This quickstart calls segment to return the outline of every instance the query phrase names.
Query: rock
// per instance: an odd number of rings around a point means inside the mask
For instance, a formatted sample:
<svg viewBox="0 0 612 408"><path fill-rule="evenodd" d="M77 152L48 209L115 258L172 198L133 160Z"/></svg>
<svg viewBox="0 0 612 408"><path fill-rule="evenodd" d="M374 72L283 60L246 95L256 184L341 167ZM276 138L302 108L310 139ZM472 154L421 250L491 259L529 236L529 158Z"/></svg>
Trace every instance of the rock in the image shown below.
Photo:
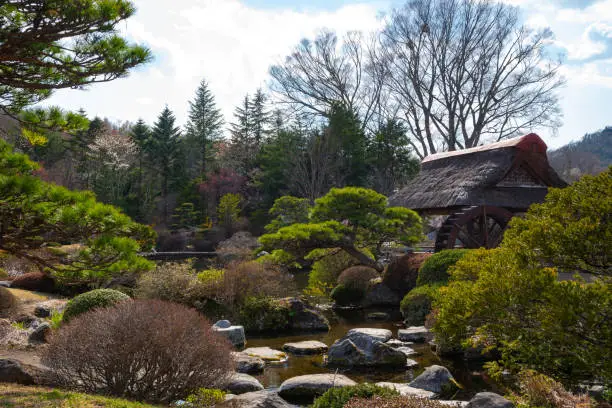
<svg viewBox="0 0 612 408"><path fill-rule="evenodd" d="M292 402L312 402L317 397L321 395L330 388L337 388L356 385L356 382L345 376L340 374L314 374L312 375L304 375L288 379L282 383L279 389L279 395L286 400Z"/></svg>
<svg viewBox="0 0 612 408"><path fill-rule="evenodd" d="M416 361L411 359L407 359L406 364L406 368L413 369L411 368L415 368L419 366L419 363Z"/></svg>
<svg viewBox="0 0 612 408"><path fill-rule="evenodd" d="M458 408L467 406L469 402L467 401L462 401L444 400L438 400L437 402L440 404L452 407L456 407Z"/></svg>
<svg viewBox="0 0 612 408"><path fill-rule="evenodd" d="M362 301L363 307L378 306L399 306L402 299L396 292L390 289L387 285L382 282L375 282L370 285Z"/></svg>
<svg viewBox="0 0 612 408"><path fill-rule="evenodd" d="M398 338L402 341L406 341L424 343L429 336L430 331L423 326L415 326L405 329L398 329Z"/></svg>
<svg viewBox="0 0 612 408"><path fill-rule="evenodd" d="M433 365L426 368L424 372L417 377L412 382L408 383L411 387L418 388L433 392L439 394L446 390L448 388L453 386L454 378L447 368L437 365Z"/></svg>
<svg viewBox="0 0 612 408"><path fill-rule="evenodd" d="M358 332L353 332L333 344L329 349L327 362L331 365L354 366L377 366L400 367L405 367L406 363L406 355L402 352L395 349L365 334Z"/></svg>
<svg viewBox="0 0 612 408"><path fill-rule="evenodd" d="M291 408L292 406L282 399L277 393L265 390L263 391L251 392L238 395L221 404L217 405L217 407L234 408L240 407L241 408Z"/></svg>
<svg viewBox="0 0 612 408"><path fill-rule="evenodd" d="M392 332L386 329L368 328L356 328L348 331L347 335L350 339L354 335L358 334L359 335L365 335L373 339L373 340L377 340L381 342L386 342L392 338Z"/></svg>
<svg viewBox="0 0 612 408"><path fill-rule="evenodd" d="M36 384L31 374L26 371L19 361L11 359L0 359L0 382L15 383L26 385L32 385Z"/></svg>
<svg viewBox="0 0 612 408"><path fill-rule="evenodd" d="M508 400L497 394L490 392L482 392L475 395L469 402L466 406L468 408L514 408L515 406L512 402Z"/></svg>
<svg viewBox="0 0 612 408"><path fill-rule="evenodd" d="M242 352L252 357L256 357L261 359L265 362L274 363L282 363L287 360L287 356L284 352L277 350L272 349L268 347L256 347L252 348L247 348Z"/></svg>
<svg viewBox="0 0 612 408"><path fill-rule="evenodd" d="M242 394L250 392L259 391L263 390L264 388L260 382L255 378L247 374L241 373L235 373L224 388L224 390L231 392L233 394Z"/></svg>
<svg viewBox="0 0 612 408"><path fill-rule="evenodd" d="M50 324L45 322L38 325L34 331L29 335L29 341L32 342L46 342L47 335L48 336L51 332L51 328Z"/></svg>
<svg viewBox="0 0 612 408"><path fill-rule="evenodd" d="M232 326L230 321L226 320L219 320L212 326L214 327L222 329L226 329Z"/></svg>
<svg viewBox="0 0 612 408"><path fill-rule="evenodd" d="M392 339L384 343L394 348L405 347L407 347L414 344L413 342L404 342L396 339Z"/></svg>
<svg viewBox="0 0 612 408"><path fill-rule="evenodd" d="M212 325L212 330L224 336L236 347L243 347L246 343L246 338L244 328L243 326L230 326L226 328L217 327Z"/></svg>
<svg viewBox="0 0 612 408"><path fill-rule="evenodd" d="M394 349L403 353L408 357L417 355L420 354L413 349L409 347L399 347Z"/></svg>
<svg viewBox="0 0 612 408"><path fill-rule="evenodd" d="M385 387L394 389L398 392L403 396L412 396L422 398L433 399L436 395L436 393L422 389L412 387L407 384L402 383L380 382L375 384L378 386Z"/></svg>
<svg viewBox="0 0 612 408"><path fill-rule="evenodd" d="M38 319L34 316L26 314L21 314L13 318L14 322L22 324L26 327L30 327L37 322Z"/></svg>
<svg viewBox="0 0 612 408"><path fill-rule="evenodd" d="M289 329L297 331L329 331L329 322L322 314L310 307L299 298L287 298L280 301L287 304L289 311Z"/></svg>
<svg viewBox="0 0 612 408"><path fill-rule="evenodd" d="M265 366L264 360L260 358L251 356L242 352L233 352L231 353L235 363L235 370L240 373L250 374L255 373L259 373L263 371Z"/></svg>
<svg viewBox="0 0 612 408"><path fill-rule="evenodd" d="M283 344L283 350L289 353L300 355L311 355L322 354L328 351L328 346L324 343L317 341L300 341L302 342L289 343Z"/></svg>
<svg viewBox="0 0 612 408"><path fill-rule="evenodd" d="M49 317L51 314L51 309L48 307L40 305L36 306L34 310L34 314L36 317L43 318Z"/></svg>
<svg viewBox="0 0 612 408"><path fill-rule="evenodd" d="M332 365L351 366L355 366L364 365L366 360L365 353L358 348L349 338L336 341L329 349L327 360L328 364Z"/></svg>
<svg viewBox="0 0 612 408"><path fill-rule="evenodd" d="M0 281L0 287L10 288L11 286L11 281Z"/></svg>
<svg viewBox="0 0 612 408"><path fill-rule="evenodd" d="M389 320L389 314L384 312L375 312L367 314L366 319L369 320L380 321L384 321Z"/></svg>

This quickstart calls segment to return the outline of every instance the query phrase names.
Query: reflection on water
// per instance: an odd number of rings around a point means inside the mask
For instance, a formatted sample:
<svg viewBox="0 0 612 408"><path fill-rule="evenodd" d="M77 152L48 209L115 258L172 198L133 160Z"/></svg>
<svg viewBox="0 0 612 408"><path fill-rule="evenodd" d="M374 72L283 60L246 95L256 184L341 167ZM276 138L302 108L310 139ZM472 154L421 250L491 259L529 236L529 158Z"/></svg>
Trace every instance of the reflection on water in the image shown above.
<svg viewBox="0 0 612 408"><path fill-rule="evenodd" d="M492 385L486 383L481 373L481 366L477 364L471 366L461 359L441 359L431 351L429 344L415 344L411 346L420 355L409 357L419 362L420 366L416 369L396 370L391 371L378 368L369 368L361 370L348 370L338 369L338 373L342 373L358 382L378 382L382 381L403 383L411 381L414 377L421 373L425 367L435 364L442 365L448 368L457 380L464 388L455 398L460 399L467 399L475 393L485 389L492 390ZM382 328L391 330L394 336L397 337L397 330L404 327L399 315L396 311L382 310L390 314L390 321L385 322L367 321L365 317L367 313L380 310L353 310L328 314L332 329L328 332L293 335L282 334L281 337L262 337L256 338L247 336L248 347L269 347L280 350L285 343L307 340L318 340L330 346L336 340L345 335L349 329L360 327ZM285 364L276 366L267 366L264 372L256 376L266 388L276 388L286 379L301 375L336 372L336 368L328 368L323 365L323 356L299 356L289 355L289 359Z"/></svg>

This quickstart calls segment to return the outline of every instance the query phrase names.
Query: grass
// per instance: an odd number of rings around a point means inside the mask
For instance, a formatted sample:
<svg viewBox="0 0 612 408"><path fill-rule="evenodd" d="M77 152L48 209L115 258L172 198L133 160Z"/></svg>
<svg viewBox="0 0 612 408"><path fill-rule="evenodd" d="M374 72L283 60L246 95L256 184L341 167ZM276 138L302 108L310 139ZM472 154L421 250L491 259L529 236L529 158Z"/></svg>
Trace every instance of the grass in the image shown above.
<svg viewBox="0 0 612 408"><path fill-rule="evenodd" d="M0 407L3 408L153 408L156 406L126 400L71 392L44 387L26 386L15 384L0 383Z"/></svg>
<svg viewBox="0 0 612 408"><path fill-rule="evenodd" d="M63 312L59 312L54 310L55 311L52 311L50 316L49 319L50 325L52 329L58 329L60 326L63 320Z"/></svg>
<svg viewBox="0 0 612 408"><path fill-rule="evenodd" d="M12 326L20 330L27 330L27 327L25 323L23 322L12 322L11 325Z"/></svg>

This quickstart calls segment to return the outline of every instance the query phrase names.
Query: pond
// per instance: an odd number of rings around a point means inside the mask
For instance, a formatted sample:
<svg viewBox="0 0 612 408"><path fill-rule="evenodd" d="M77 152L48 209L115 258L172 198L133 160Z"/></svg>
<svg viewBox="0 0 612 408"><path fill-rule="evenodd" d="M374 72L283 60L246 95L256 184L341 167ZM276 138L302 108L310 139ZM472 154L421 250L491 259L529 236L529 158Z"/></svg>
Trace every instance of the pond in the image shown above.
<svg viewBox="0 0 612 408"><path fill-rule="evenodd" d="M342 373L358 383L367 382L373 383L381 381L403 383L409 382L423 371L425 367L435 364L447 367L463 388L453 399L467 400L477 392L485 390L491 391L495 388L483 373L482 364L474 362L469 363L460 358L441 358L432 352L428 344L416 344L409 346L420 354L411 358L419 362L419 367L414 369L399 370L385 370L377 368L371 368L360 370L348 370L338 369L338 373ZM391 330L396 339L398 329L405 327L397 310L376 309L360 310L330 311L326 313L331 325L330 332L291 335L283 334L278 337L257 337L247 336L247 347L269 347L280 351L285 343L307 340L318 340L330 346L336 340L345 335L348 330L361 327L382 328ZM289 355L288 361L284 365L266 366L263 373L254 376L267 388L277 388L285 380L296 376L308 374L331 373L336 372L336 368L324 367L322 355L314 356L301 356ZM376 311L384 311L390 315L390 321L370 321L366 319L367 314Z"/></svg>

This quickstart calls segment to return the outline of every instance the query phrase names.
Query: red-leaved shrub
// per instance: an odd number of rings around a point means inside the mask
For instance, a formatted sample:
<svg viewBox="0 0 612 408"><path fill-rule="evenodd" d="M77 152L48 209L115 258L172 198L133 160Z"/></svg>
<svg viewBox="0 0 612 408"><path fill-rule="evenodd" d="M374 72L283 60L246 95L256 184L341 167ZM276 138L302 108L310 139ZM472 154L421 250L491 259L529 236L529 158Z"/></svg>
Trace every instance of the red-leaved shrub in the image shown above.
<svg viewBox="0 0 612 408"><path fill-rule="evenodd" d="M443 404L440 402L423 398L407 396L385 397L375 396L372 398L353 398L342 408L369 408L373 407L380 408L443 408L449 406Z"/></svg>
<svg viewBox="0 0 612 408"><path fill-rule="evenodd" d="M11 287L21 289L33 291L48 292L52 292L55 287L55 283L53 279L49 276L43 273L39 272L31 272L15 277L11 283Z"/></svg>
<svg viewBox="0 0 612 408"><path fill-rule="evenodd" d="M365 266L354 266L344 270L338 277L338 284L347 287L358 289L366 290L368 288L370 280L380 277L378 273L375 269Z"/></svg>
<svg viewBox="0 0 612 408"><path fill-rule="evenodd" d="M233 364L230 355L230 346L226 339L212 331L210 322L193 309L178 304L156 300L138 300L131 302L122 302L113 307L94 310L75 317L51 337L48 347L43 353L42 362L54 371L58 384L88 392L109 394L138 400L167 403L183 397L200 388L217 388L225 384L230 375Z"/></svg>
<svg viewBox="0 0 612 408"><path fill-rule="evenodd" d="M419 269L422 265L432 254L426 253L412 253L393 259L387 267L383 275L383 281L387 286L395 291L400 295L403 296L415 287L417 282Z"/></svg>

